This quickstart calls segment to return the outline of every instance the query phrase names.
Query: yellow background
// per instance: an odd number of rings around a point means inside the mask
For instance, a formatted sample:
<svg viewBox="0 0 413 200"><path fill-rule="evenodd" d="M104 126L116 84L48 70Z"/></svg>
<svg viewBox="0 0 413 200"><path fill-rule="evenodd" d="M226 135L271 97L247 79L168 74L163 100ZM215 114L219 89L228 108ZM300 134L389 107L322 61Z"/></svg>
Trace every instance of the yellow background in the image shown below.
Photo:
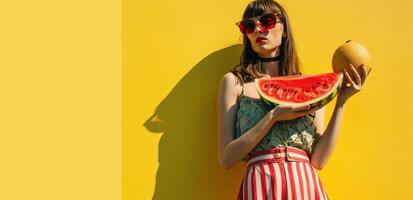
<svg viewBox="0 0 413 200"><path fill-rule="evenodd" d="M122 192L124 199L235 199L244 170L244 163L240 163L231 170L226 170L218 165L216 146L216 119L215 102L219 79L225 71L235 65L239 57L241 36L233 22L240 19L248 1L191 1L187 0L165 1L137 1L125 0L123 6L123 121L123 182ZM369 50L373 63L373 69L362 91L351 98L345 107L338 144L326 167L318 172L331 199L413 199L413 161L412 100L413 82L411 76L413 72L412 4L409 0L381 1L353 0L345 1L292 1L282 0L290 18L299 54L306 74L332 72L331 61L334 50L348 39L361 43ZM328 105L326 121L329 121L335 101Z"/></svg>
<svg viewBox="0 0 413 200"><path fill-rule="evenodd" d="M0 104L0 199L126 199L235 199L245 167L241 162L229 171L218 166L216 146L216 119L215 102L219 78L239 60L241 36L233 23L239 19L248 1L145 1L83 0L37 1L19 0L0 2L0 88L1 93ZM338 144L327 166L318 172L331 199L413 199L413 140L411 124L413 82L411 78L413 42L412 33L413 5L409 0L385 1L285 1L280 1L285 7L290 17L298 51L306 73L311 74L331 71L331 57L335 49L347 39L362 43L370 52L373 62L373 69L362 91L346 104ZM328 105L327 123L334 105L333 102Z"/></svg>
<svg viewBox="0 0 413 200"><path fill-rule="evenodd" d="M121 198L121 45L121 2L113 0L16 0L0 2L0 94L0 200L115 200Z"/></svg>

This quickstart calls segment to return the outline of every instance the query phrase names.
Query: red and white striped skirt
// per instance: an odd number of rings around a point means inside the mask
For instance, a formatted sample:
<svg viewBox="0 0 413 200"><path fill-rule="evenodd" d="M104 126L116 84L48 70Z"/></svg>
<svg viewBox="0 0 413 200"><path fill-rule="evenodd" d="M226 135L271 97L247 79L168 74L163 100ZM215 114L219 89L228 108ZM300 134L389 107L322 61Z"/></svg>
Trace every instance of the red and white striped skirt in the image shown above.
<svg viewBox="0 0 413 200"><path fill-rule="evenodd" d="M289 146L281 148L280 147L256 153L247 159L247 169L240 187L238 195L238 200L312 200L327 200L329 199L318 176L309 159L309 154L305 151Z"/></svg>

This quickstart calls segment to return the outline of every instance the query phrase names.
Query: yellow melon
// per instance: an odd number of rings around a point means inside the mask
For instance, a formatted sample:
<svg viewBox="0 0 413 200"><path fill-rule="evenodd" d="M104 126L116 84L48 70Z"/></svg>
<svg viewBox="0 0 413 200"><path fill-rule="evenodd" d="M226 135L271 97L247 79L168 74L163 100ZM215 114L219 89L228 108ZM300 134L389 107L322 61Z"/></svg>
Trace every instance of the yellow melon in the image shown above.
<svg viewBox="0 0 413 200"><path fill-rule="evenodd" d="M371 68L371 61L370 56L366 48L362 45L358 43L348 40L348 41L337 48L333 56L332 63L333 71L337 73L342 72L343 72L345 68L350 75L353 80L356 78L352 76L351 68L349 66L350 63L354 66L361 76L362 70L360 67L361 64L364 64L367 73ZM344 82L347 83L347 81Z"/></svg>

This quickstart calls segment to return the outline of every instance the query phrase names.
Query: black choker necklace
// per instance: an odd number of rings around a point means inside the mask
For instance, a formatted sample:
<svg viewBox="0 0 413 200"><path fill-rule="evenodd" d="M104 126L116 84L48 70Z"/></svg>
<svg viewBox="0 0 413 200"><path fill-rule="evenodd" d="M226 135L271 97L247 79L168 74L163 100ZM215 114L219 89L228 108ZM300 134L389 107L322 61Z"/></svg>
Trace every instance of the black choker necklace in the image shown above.
<svg viewBox="0 0 413 200"><path fill-rule="evenodd" d="M279 61L281 56L275 56L277 57L265 58L259 57L261 58L259 58L261 62L266 62Z"/></svg>

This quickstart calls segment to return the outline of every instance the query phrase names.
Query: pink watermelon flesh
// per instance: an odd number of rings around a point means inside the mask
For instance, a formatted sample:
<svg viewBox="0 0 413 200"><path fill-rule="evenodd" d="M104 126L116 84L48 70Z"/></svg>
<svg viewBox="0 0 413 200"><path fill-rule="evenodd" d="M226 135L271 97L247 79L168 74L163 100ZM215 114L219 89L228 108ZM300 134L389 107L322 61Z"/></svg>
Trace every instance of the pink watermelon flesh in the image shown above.
<svg viewBox="0 0 413 200"><path fill-rule="evenodd" d="M289 105L298 104L309 104L312 106L317 106L324 105L336 96L339 89L342 83L343 75L342 73L323 73L325 74L309 75L283 76L279 77L273 77L269 78L267 77L256 79L255 81L257 89L262 98L268 103L277 104L291 104Z"/></svg>

